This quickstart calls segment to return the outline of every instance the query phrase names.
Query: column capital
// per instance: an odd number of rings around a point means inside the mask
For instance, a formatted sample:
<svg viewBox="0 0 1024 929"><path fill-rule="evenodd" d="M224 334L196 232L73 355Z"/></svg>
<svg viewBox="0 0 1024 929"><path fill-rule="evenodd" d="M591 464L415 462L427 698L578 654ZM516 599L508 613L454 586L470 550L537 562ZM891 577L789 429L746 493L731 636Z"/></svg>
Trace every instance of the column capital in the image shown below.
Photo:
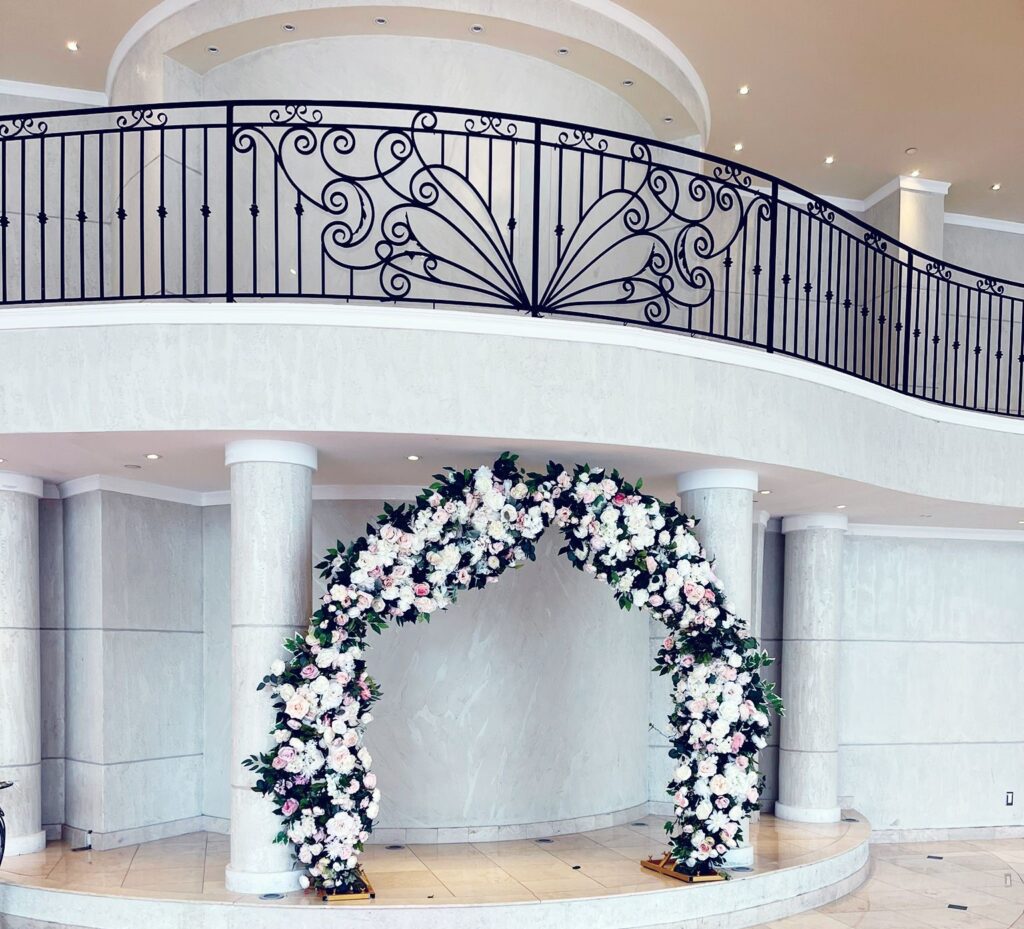
<svg viewBox="0 0 1024 929"><path fill-rule="evenodd" d="M44 484L42 479L12 472L0 471L0 491L7 491L21 493L40 498L44 496Z"/></svg>
<svg viewBox="0 0 1024 929"><path fill-rule="evenodd" d="M703 469L680 473L677 477L676 485L679 493L690 491L708 489L741 489L756 492L758 488L758 474L753 471L742 469Z"/></svg>
<svg viewBox="0 0 1024 929"><path fill-rule="evenodd" d="M814 513L783 517L781 530L783 534L811 529L828 529L846 531L848 527L848 519L845 515L833 513Z"/></svg>
<svg viewBox="0 0 1024 929"><path fill-rule="evenodd" d="M317 466L317 449L309 444L288 441L269 439L245 439L228 442L225 448L225 465L229 466L240 463L253 462L263 462L300 465L316 472Z"/></svg>

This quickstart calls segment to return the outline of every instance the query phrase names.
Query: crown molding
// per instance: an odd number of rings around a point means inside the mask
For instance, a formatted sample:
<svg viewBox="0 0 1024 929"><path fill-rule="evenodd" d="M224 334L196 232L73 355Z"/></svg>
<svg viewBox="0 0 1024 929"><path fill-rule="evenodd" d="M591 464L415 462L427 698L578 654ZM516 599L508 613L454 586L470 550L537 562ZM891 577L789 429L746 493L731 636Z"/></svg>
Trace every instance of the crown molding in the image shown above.
<svg viewBox="0 0 1024 929"><path fill-rule="evenodd" d="M846 531L848 527L848 518L844 515L832 513L814 513L783 517L781 525L781 531L784 535L793 532L814 529L824 529Z"/></svg>
<svg viewBox="0 0 1024 929"><path fill-rule="evenodd" d="M848 529L848 535L864 537L949 540L970 541L990 541L1024 543L1024 530L980 529L914 525L892 525L857 523L850 523Z"/></svg>
<svg viewBox="0 0 1024 929"><path fill-rule="evenodd" d="M60 86L0 79L0 94L5 94L22 97L42 99L62 102L73 103L86 106L106 106L108 102L107 93Z"/></svg>
<svg viewBox="0 0 1024 929"><path fill-rule="evenodd" d="M1016 222L966 214L952 213L946 213L944 217L945 224L971 227L1020 235L1024 235L1024 222Z"/></svg>
<svg viewBox="0 0 1024 929"><path fill-rule="evenodd" d="M8 471L0 471L0 491L7 491L24 494L40 498L45 494L44 482L39 478Z"/></svg>
<svg viewBox="0 0 1024 929"><path fill-rule="evenodd" d="M295 465L305 467L312 471L316 471L318 462L316 448L307 444L290 441L270 439L244 439L228 442L225 451L225 466L246 463L267 463Z"/></svg>

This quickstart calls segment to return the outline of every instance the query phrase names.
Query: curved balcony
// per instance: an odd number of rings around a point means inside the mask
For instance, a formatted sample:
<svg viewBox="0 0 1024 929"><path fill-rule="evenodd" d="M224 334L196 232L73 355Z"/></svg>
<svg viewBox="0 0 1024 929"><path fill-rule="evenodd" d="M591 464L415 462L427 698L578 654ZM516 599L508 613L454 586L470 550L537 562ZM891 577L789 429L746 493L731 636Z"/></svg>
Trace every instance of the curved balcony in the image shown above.
<svg viewBox="0 0 1024 929"><path fill-rule="evenodd" d="M184 298L195 300L327 300L337 303L397 302L580 318L663 329L783 353L936 403L1015 416L1024 414L1024 284L987 277L924 255L799 188L741 164L661 142L570 124L488 112L359 102L301 102L281 100L167 104L0 117L0 305Z"/></svg>

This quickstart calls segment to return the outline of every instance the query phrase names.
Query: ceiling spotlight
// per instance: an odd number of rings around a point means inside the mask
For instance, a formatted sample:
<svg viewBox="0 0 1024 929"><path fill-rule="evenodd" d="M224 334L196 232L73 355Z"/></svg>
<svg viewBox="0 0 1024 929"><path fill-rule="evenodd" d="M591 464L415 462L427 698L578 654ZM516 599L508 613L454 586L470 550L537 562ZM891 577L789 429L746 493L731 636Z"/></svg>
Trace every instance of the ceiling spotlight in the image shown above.
<svg viewBox="0 0 1024 929"><path fill-rule="evenodd" d="M417 461L419 460L419 456L414 454L407 456L407 460L412 461Z"/></svg>
<svg viewBox="0 0 1024 929"><path fill-rule="evenodd" d="M918 152L918 148L912 146L905 149L905 154L909 155L913 155Z"/></svg>
<svg viewBox="0 0 1024 929"><path fill-rule="evenodd" d="M1024 525L1024 520L1018 520L1018 525ZM2 460L4 459L0 459L0 462L4 461Z"/></svg>
<svg viewBox="0 0 1024 929"><path fill-rule="evenodd" d="M380 27L388 26L388 19L382 16L378 16L373 19L374 24Z"/></svg>
<svg viewBox="0 0 1024 929"><path fill-rule="evenodd" d="M474 34L482 34L485 30L482 24L476 23L469 26L469 31Z"/></svg>
<svg viewBox="0 0 1024 929"><path fill-rule="evenodd" d="M841 505L836 505L836 509L843 510L847 508L847 505L843 504L839 504Z"/></svg>
<svg viewBox="0 0 1024 929"><path fill-rule="evenodd" d="M124 468L134 470L141 469L142 466L137 464L128 463L123 465Z"/></svg>
<svg viewBox="0 0 1024 929"><path fill-rule="evenodd" d="M622 81L622 85L626 87L633 87L635 84L635 80L626 78Z"/></svg>
<svg viewBox="0 0 1024 929"><path fill-rule="evenodd" d="M744 84L739 87L738 92L741 95L748 95L750 91L749 85Z"/></svg>
<svg viewBox="0 0 1024 929"><path fill-rule="evenodd" d="M759 491L760 496L761 495L769 495L773 492L769 489L763 489Z"/></svg>
<svg viewBox="0 0 1024 929"><path fill-rule="evenodd" d="M569 49L566 47L559 47L556 51L557 56L567 56L569 53Z"/></svg>
<svg viewBox="0 0 1024 929"><path fill-rule="evenodd" d="M671 123L674 121L674 117L670 116L667 116L663 117L663 122L667 124Z"/></svg>
<svg viewBox="0 0 1024 929"><path fill-rule="evenodd" d="M284 23L282 26L283 31L288 32L294 32L296 28L294 24L290 23Z"/></svg>
<svg viewBox="0 0 1024 929"><path fill-rule="evenodd" d="M991 185L991 190L995 191L999 191L1001 188L1001 183L998 183L998 182Z"/></svg>
<svg viewBox="0 0 1024 929"><path fill-rule="evenodd" d="M66 49L70 52L75 53L79 51L79 45L77 40L68 40L66 43Z"/></svg>
<svg viewBox="0 0 1024 929"><path fill-rule="evenodd" d="M211 54L217 54L221 51L218 46L211 45L207 47L206 51Z"/></svg>
<svg viewBox="0 0 1024 929"><path fill-rule="evenodd" d="M5 463L6 461L6 459L2 458L0 458L0 464ZM1022 522L1024 522L1023 520Z"/></svg>
<svg viewBox="0 0 1024 929"><path fill-rule="evenodd" d="M742 142L736 142L734 145L734 151L738 152L742 151L744 146Z"/></svg>
<svg viewBox="0 0 1024 929"><path fill-rule="evenodd" d="M289 268L289 273L293 275L297 275L297 272L295 268Z"/></svg>
<svg viewBox="0 0 1024 929"><path fill-rule="evenodd" d="M162 456L156 453L149 453L145 455L145 459L152 460L159 460Z"/></svg>
<svg viewBox="0 0 1024 929"><path fill-rule="evenodd" d="M824 164L828 165L832 165L835 159L833 155L827 155L824 160Z"/></svg>
<svg viewBox="0 0 1024 929"><path fill-rule="evenodd" d="M920 176L920 170L916 169L912 171L910 176L916 178Z"/></svg>

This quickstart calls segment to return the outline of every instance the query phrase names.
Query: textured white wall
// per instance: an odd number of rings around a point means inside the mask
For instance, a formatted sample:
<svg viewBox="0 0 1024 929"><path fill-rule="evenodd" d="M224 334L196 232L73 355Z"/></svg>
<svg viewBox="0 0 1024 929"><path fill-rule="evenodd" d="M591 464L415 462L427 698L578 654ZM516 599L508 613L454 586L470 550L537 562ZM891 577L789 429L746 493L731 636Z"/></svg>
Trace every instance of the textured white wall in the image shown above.
<svg viewBox="0 0 1024 929"><path fill-rule="evenodd" d="M540 545L539 558L485 591L466 593L455 607L426 624L391 630L372 638L371 671L385 691L367 738L384 794L380 826L433 828L544 822L621 811L647 802L645 754L649 673L646 619L619 609L604 586L574 569L556 554L560 539L552 533ZM228 507L215 507L205 511L206 744L204 813L226 818L229 743L226 739L230 654L219 645L228 626L226 555ZM356 538L381 510L380 501L315 501L313 550L316 560L334 541Z"/></svg>
<svg viewBox="0 0 1024 929"><path fill-rule="evenodd" d="M67 612L67 824L78 829L92 829L101 835L199 816L202 766L202 517L197 507L96 490L65 501Z"/></svg>
<svg viewBox="0 0 1024 929"><path fill-rule="evenodd" d="M944 227L944 256L950 263L975 270L980 273L1017 281L1024 281L1024 235L1008 232L957 225L947 223Z"/></svg>
<svg viewBox="0 0 1024 929"><path fill-rule="evenodd" d="M1024 550L1020 544L864 537L852 535L845 540L844 597L840 651L840 795L866 815L876 830L1024 824L1024 712L1024 679L1020 670L1024 657L1024 574L1019 570ZM1007 790L1015 790L1018 802L1010 808L1003 801Z"/></svg>

